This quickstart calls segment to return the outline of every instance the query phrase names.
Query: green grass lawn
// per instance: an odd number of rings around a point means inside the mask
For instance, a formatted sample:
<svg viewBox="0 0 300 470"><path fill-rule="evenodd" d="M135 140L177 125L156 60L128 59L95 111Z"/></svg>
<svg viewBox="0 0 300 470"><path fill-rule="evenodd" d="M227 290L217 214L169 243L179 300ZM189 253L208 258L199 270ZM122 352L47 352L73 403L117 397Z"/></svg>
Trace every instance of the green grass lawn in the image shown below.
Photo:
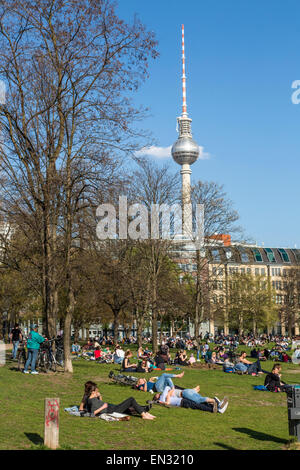
<svg viewBox="0 0 300 470"><path fill-rule="evenodd" d="M0 368L0 449L41 449L43 445L44 411L44 398L49 397L59 397L61 402L60 421L60 444L62 449L175 450L273 450L292 449L296 447L295 440L288 433L286 394L254 391L252 385L263 384L264 377L240 376L236 374L226 374L221 369L211 370L185 368L185 377L174 382L189 389L199 383L203 396L216 396L222 399L225 394L229 399L229 406L225 414L214 414L195 410L181 409L170 409L154 406L151 411L157 418L153 421L146 421L134 416L129 422L107 422L99 419L81 418L68 415L63 408L79 404L83 394L83 386L86 380L92 380L97 383L104 399L111 403L118 403L132 395L142 404L153 396L149 393L134 391L130 387L113 384L108 377L109 370L119 371L119 366L98 364L80 359L74 362L74 372L72 376L59 372L33 376L17 372L16 363L8 361L6 365ZM300 367L292 364L282 364L282 379L288 383L300 383ZM263 368L271 370L273 362L263 363Z"/></svg>

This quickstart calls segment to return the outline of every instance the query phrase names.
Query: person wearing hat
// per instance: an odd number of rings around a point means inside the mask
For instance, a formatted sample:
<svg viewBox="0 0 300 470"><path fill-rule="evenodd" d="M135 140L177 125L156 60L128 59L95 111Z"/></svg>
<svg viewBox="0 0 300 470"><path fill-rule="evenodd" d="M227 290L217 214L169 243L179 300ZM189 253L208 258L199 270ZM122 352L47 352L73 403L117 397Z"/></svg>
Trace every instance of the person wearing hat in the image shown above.
<svg viewBox="0 0 300 470"><path fill-rule="evenodd" d="M28 368L31 367L31 374L38 374L38 373L35 369L36 362L38 354L38 350L40 349L40 344L44 342L45 338L38 333L38 326L36 325L32 325L30 333L27 342L28 356L24 369L23 373L27 374L29 373Z"/></svg>

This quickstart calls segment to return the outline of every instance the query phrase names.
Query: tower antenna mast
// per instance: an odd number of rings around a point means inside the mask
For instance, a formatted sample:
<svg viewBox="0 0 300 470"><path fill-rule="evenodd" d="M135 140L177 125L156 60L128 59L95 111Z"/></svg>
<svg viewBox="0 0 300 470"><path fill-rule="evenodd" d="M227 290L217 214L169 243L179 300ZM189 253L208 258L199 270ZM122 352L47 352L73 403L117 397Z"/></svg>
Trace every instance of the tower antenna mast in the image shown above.
<svg viewBox="0 0 300 470"><path fill-rule="evenodd" d="M182 95L183 99L182 108L182 116L187 116L187 110L186 91L186 83L185 64L185 46L184 29L184 25L182 25Z"/></svg>

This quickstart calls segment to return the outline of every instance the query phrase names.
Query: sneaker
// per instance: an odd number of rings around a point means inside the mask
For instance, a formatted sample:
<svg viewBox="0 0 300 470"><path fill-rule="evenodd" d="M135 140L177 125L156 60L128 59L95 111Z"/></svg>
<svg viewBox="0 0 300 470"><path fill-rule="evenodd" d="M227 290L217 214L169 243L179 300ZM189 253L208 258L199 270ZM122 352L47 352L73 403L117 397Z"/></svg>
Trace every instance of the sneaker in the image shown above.
<svg viewBox="0 0 300 470"><path fill-rule="evenodd" d="M213 407L213 413L217 413L218 411L218 403L215 401L214 400Z"/></svg>
<svg viewBox="0 0 300 470"><path fill-rule="evenodd" d="M218 406L220 405L221 401L218 397L214 396L214 400L217 402Z"/></svg>
<svg viewBox="0 0 300 470"><path fill-rule="evenodd" d="M228 400L224 405L223 407L218 409L218 412L222 414L225 412L227 408L229 403L228 404Z"/></svg>
<svg viewBox="0 0 300 470"><path fill-rule="evenodd" d="M29 371L27 371L23 370L24 375L25 374L29 374Z"/></svg>
<svg viewBox="0 0 300 470"><path fill-rule="evenodd" d="M37 375L40 373L36 371L32 371L31 374L33 375Z"/></svg>
<svg viewBox="0 0 300 470"><path fill-rule="evenodd" d="M224 398L221 402L218 407L218 412L223 413L226 411L228 404L228 399L229 398L225 397Z"/></svg>
<svg viewBox="0 0 300 470"><path fill-rule="evenodd" d="M110 378L112 378L114 376L114 372L112 371L111 370L108 376Z"/></svg>

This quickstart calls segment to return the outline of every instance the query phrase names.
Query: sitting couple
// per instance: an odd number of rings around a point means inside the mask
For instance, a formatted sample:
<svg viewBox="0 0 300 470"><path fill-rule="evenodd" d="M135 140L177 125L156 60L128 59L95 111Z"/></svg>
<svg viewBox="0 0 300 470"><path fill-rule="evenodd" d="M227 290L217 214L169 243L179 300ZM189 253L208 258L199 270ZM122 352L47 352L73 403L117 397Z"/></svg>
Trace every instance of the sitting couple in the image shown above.
<svg viewBox="0 0 300 470"><path fill-rule="evenodd" d="M199 393L200 389L200 386L196 386L195 388L191 389L185 389L181 390L173 388L167 386L161 394L159 393L155 394L153 401L161 404L186 408L197 409L201 410L215 413L217 412L223 414L226 410L228 406L228 400L225 396L222 401L215 397L214 398L204 397Z"/></svg>
<svg viewBox="0 0 300 470"><path fill-rule="evenodd" d="M234 373L235 372L241 374L246 374L254 376L265 373L269 373L261 368L261 366L259 358L256 362L252 362L246 359L247 353L243 351L240 355L235 365L229 362L229 359L226 359L223 364L223 368L224 372L227 369L232 368Z"/></svg>
<svg viewBox="0 0 300 470"><path fill-rule="evenodd" d="M133 397L128 398L119 404L110 404L102 400L102 397L100 393L96 384L91 381L87 381L85 385L84 395L79 408L79 411L86 411L94 416L98 416L103 413L111 414L112 413L125 413L132 414L134 413L140 415L143 419L152 420L156 418L156 417L149 413L151 405L145 406L139 405ZM128 420L131 418L128 416L123 419Z"/></svg>

